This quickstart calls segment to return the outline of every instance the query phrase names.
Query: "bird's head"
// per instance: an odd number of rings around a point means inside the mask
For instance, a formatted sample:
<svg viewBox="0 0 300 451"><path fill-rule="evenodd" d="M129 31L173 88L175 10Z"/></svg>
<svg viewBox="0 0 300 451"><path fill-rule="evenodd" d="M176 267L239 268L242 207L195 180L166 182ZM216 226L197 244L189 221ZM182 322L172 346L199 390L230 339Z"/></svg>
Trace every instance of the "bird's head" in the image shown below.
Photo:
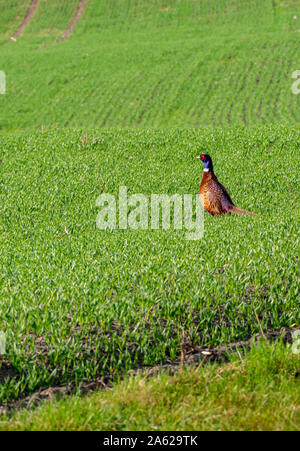
<svg viewBox="0 0 300 451"><path fill-rule="evenodd" d="M206 170L206 172L213 172L213 165L211 157L207 154L202 154L198 156L195 158L201 159L204 165L204 170Z"/></svg>

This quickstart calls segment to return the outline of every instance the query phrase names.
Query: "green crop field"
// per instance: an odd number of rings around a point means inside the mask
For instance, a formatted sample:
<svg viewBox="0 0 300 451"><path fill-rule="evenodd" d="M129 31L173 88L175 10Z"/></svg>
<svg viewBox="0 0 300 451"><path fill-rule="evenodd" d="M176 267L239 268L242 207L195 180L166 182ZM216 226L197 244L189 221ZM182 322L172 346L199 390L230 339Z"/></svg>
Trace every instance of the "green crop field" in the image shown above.
<svg viewBox="0 0 300 451"><path fill-rule="evenodd" d="M40 0L33 16L18 39L11 39L25 16L31 1L0 0L0 70L6 75L6 93L0 96L0 331L6 335L6 352L0 359L0 407L47 387L94 379L102 375L119 375L131 369L170 361L201 346L217 346L248 339L255 333L300 325L299 304L299 251L300 95L292 91L292 85L298 85L292 74L299 69L300 0L88 0L69 38L61 41L78 8L79 1ZM201 153L211 153L216 174L239 207L256 212L259 216L231 216L213 217L205 213L203 239L186 241L185 230L99 230L95 222L100 209L96 201L101 194L118 195L120 186L126 186L129 194L143 193L149 200L152 194L198 194L203 166L195 157Z"/></svg>
<svg viewBox="0 0 300 451"><path fill-rule="evenodd" d="M115 0L89 1L71 39L58 45L52 45L63 33L72 16L76 1L46 1L42 0L33 19L17 42L9 42L0 47L0 67L7 75L7 94L0 101L0 131L8 131L52 127L159 128L263 124L271 122L299 123L300 96L291 95L292 73L299 65L299 47L300 15L300 2L247 1L243 0L172 1L140 0L135 1Z"/></svg>

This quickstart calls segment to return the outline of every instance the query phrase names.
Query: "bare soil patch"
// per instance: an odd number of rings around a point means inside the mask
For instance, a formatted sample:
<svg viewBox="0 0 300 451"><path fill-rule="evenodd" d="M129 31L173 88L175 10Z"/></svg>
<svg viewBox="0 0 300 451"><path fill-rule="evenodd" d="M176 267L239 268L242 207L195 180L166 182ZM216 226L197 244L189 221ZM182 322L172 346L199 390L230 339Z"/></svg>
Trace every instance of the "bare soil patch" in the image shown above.
<svg viewBox="0 0 300 451"><path fill-rule="evenodd" d="M18 376L18 374L14 369L9 361L10 360L4 359L2 361L0 356L0 384L3 384L4 382L8 377L11 378ZM1 413L1 409L0 411Z"/></svg>
<svg viewBox="0 0 300 451"><path fill-rule="evenodd" d="M25 17L20 26L19 26L17 30L14 34L10 39L10 41L14 41L18 38L23 34L25 29L29 23L30 23L34 16L36 12L40 2L40 0L32 0Z"/></svg>
<svg viewBox="0 0 300 451"><path fill-rule="evenodd" d="M68 39L73 32L76 25L83 13L88 0L80 0L75 14L61 38L51 44L44 45L37 50L40 50L46 48L48 48L58 44Z"/></svg>
<svg viewBox="0 0 300 451"><path fill-rule="evenodd" d="M181 370L184 366L195 365L203 365L209 362L223 363L229 360L229 355L236 352L241 354L250 349L252 343L257 343L259 340L264 339L273 342L281 338L285 344L292 343L292 332L300 328L294 328L292 329L284 327L276 331L272 330L265 332L263 337L261 334L256 334L248 340L235 342L230 344L216 347L203 347L191 346L187 343L183 344L180 357L173 361L149 367L139 367L132 370L128 371L127 375L142 375L146 377L156 376L160 371L166 371L171 375ZM0 404L0 414L9 413L15 409L36 406L43 401L49 401L56 397L60 397L72 394L76 392L83 394L90 392L96 389L103 389L112 387L114 380L112 375L108 374L92 380L84 380L77 386L74 381L64 385L58 385L38 390L32 394L26 396L20 399L11 401L5 404ZM8 377L14 377L18 375L7 360L3 360L0 369L0 384Z"/></svg>
<svg viewBox="0 0 300 451"><path fill-rule="evenodd" d="M80 0L75 14L70 23L67 29L61 38L60 41L63 41L69 38L72 33L74 29L76 24L82 15L84 11L84 9L88 0Z"/></svg>

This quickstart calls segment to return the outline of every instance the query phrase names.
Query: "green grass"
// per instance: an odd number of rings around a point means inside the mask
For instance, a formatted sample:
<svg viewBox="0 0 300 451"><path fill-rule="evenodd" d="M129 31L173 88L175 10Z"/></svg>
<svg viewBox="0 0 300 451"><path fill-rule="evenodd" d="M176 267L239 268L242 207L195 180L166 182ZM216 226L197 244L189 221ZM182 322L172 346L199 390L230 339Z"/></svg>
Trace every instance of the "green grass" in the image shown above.
<svg viewBox="0 0 300 451"><path fill-rule="evenodd" d="M179 356L183 328L188 343L217 345L247 338L260 331L255 310L264 329L299 324L299 286L297 277L299 202L297 195L299 167L299 132L297 128L271 127L245 130L240 128L210 131L184 130L168 131L91 131L87 145L82 143L83 131L57 131L8 137L1 141L1 211L0 224L2 256L0 266L1 309L0 326L8 335L8 357L19 373L19 381L10 380L0 387L0 401L55 383L94 377L99 374L121 372L137 365L150 365ZM96 218L99 211L95 201L102 192L118 195L120 185L126 185L129 193L197 194L203 169L195 156L208 149L213 158L217 175L229 190L237 205L259 213L260 217L205 217L205 237L198 241L186 241L184 231L118 230L107 232L96 229Z"/></svg>
<svg viewBox="0 0 300 451"><path fill-rule="evenodd" d="M2 44L10 38L21 24L25 16L29 6L32 0L1 0L0 3L1 12L0 23L0 44Z"/></svg>
<svg viewBox="0 0 300 451"><path fill-rule="evenodd" d="M75 12L78 4L78 0L67 0L69 1L53 0L49 1L45 0L40 0L40 3L36 15L26 30L25 38L34 39L34 42L41 42L44 44L49 44L62 36Z"/></svg>
<svg viewBox="0 0 300 451"><path fill-rule="evenodd" d="M197 345L217 345L248 338L256 332L299 324L299 141L300 95L292 95L292 72L299 69L300 0L215 0L205 1L177 0L90 0L70 39L50 47L62 35L76 12L77 1L42 0L33 19L17 42L6 42L25 16L29 2L0 1L0 70L6 73L7 94L0 96L0 330L7 334L7 357L17 374L0 385L0 404L21 397L43 387L91 378L108 373L116 375L132 368L171 360L179 355L184 333L187 348ZM258 217L205 217L205 234L202 240L193 242L185 240L185 231L118 230L106 232L96 229L97 199L101 193L118 194L120 185L126 185L130 193L197 194L203 169L194 156L207 150L213 157L216 173L239 207L258 212Z"/></svg>
<svg viewBox="0 0 300 451"><path fill-rule="evenodd" d="M98 391L83 397L73 396L43 404L35 410L22 410L16 413L10 418L4 417L0 425L0 430L59 430L146 431L219 430L300 430L300 412L299 355L293 355L290 348L279 344L270 346L262 343L258 346L254 346L242 361L235 357L227 364L210 366L203 368L188 367L174 376L163 373L149 379L140 376L128 379L116 385L110 390L104 392Z"/></svg>
<svg viewBox="0 0 300 451"><path fill-rule="evenodd" d="M74 12L77 2L41 2L35 17L17 42L1 46L0 67L7 74L7 94L0 100L0 128L2 132L20 129L39 129L43 124L47 127L90 127L145 128L196 127L259 124L274 122L299 124L300 97L292 94L292 72L299 67L298 47L300 23L300 1L287 2L285 7L277 1L275 11L271 1L228 1L212 0L208 2L177 1L159 2L150 0L137 2L98 0L90 0L70 39L53 47L40 48L44 45L52 43L63 34Z"/></svg>

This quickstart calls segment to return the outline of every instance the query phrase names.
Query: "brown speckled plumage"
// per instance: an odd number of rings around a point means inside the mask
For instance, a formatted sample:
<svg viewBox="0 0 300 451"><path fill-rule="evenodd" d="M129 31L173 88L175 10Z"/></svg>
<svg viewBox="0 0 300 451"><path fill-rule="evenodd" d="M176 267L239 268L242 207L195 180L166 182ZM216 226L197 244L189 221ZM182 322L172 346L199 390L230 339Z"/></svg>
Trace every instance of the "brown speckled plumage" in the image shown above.
<svg viewBox="0 0 300 451"><path fill-rule="evenodd" d="M204 209L213 215L220 215L225 213L229 213L256 215L256 214L239 208L235 206L230 197L230 196L225 188L218 180L215 174L214 174L212 161L209 155L205 154L204 156L203 154L199 157L203 162L207 172L203 172L203 175L200 187L200 196Z"/></svg>

